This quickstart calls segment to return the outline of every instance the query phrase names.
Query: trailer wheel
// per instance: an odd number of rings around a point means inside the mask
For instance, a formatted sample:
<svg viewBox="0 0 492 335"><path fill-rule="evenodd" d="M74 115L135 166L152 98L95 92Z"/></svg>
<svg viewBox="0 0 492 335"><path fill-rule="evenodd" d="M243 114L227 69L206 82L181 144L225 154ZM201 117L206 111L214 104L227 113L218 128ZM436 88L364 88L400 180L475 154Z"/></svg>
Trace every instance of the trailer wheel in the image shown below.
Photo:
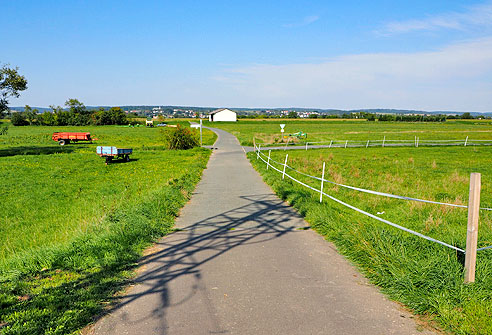
<svg viewBox="0 0 492 335"><path fill-rule="evenodd" d="M66 141L62 139L61 139L58 141L59 145L64 146L66 143Z"/></svg>
<svg viewBox="0 0 492 335"><path fill-rule="evenodd" d="M129 155L125 155L124 159L127 163L128 161L129 163L130 159Z"/></svg>

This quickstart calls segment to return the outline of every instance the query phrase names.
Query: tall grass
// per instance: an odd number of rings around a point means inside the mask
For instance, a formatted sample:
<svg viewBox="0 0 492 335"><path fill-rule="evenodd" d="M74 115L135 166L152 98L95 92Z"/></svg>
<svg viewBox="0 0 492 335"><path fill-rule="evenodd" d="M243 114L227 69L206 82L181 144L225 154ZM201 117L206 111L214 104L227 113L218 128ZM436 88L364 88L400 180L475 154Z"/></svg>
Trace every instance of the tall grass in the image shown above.
<svg viewBox="0 0 492 335"><path fill-rule="evenodd" d="M336 244L340 252L354 262L367 277L393 299L401 302L419 314L423 314L439 322L444 329L460 334L492 334L492 252L486 250L478 253L477 282L471 285L463 284L463 255L445 247L419 238L362 215L325 198L321 205L316 193L288 180L281 180L280 174L271 169L267 171L264 163L256 159L255 154L250 154L251 161L280 197L290 202L317 231ZM492 169L489 158L492 153L492 148L365 148L300 151L289 151L289 165L301 171L321 177L322 162L326 163L325 178L358 187L431 200L466 204L468 196L468 181L470 172L482 172L482 206L492 207ZM466 242L466 209L455 208L386 198L345 189L325 183L324 188L325 192L348 203L396 223L464 249ZM480 212L479 246L492 245L492 213L484 211ZM294 177L319 188L319 181L312 181L291 171ZM271 156L276 161L283 162L285 152L274 151Z"/></svg>

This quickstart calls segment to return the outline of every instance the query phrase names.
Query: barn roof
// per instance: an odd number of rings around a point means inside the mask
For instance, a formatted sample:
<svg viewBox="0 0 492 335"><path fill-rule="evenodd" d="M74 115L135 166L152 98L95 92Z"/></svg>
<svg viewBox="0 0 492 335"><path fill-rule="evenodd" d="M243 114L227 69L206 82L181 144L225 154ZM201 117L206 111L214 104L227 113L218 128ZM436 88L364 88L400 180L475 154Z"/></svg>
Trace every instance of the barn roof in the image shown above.
<svg viewBox="0 0 492 335"><path fill-rule="evenodd" d="M234 112L234 111L231 110L227 108L221 108L223 109L218 109L209 113L209 115L213 115L217 113L222 111L227 110Z"/></svg>

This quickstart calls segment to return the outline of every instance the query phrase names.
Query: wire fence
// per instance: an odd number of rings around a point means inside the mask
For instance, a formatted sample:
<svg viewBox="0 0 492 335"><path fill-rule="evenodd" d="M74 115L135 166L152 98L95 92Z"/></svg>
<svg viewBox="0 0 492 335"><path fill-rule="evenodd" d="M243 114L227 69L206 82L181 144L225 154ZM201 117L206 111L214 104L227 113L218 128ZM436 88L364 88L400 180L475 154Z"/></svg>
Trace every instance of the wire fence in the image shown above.
<svg viewBox="0 0 492 335"><path fill-rule="evenodd" d="M295 143L290 141L290 137L287 142L288 143L282 144L286 147L290 145L297 145L308 150L309 146L335 148L374 147L402 147L437 146L488 146L492 145L492 140L469 139L468 137L461 139L440 140L436 139L420 139L420 137L415 136L414 140L394 139L387 139L384 137L381 139L355 140L340 140L336 139L325 141L307 141Z"/></svg>
<svg viewBox="0 0 492 335"><path fill-rule="evenodd" d="M357 191L401 200L414 201L463 208L468 208L468 206L434 201L392 194L370 190L342 184L331 181L324 178L324 163L323 166L323 172L321 178L304 173L295 169L287 165L288 153L283 164L274 160L270 157L271 152L270 150L268 156L263 153L260 147L255 147L257 158L267 164L267 169L271 168L276 171L282 174L282 180L286 177L299 184L320 194L320 202L322 201L322 197L325 196L334 201L342 205L355 211L391 226L427 240L447 247L465 254L465 250L444 242L422 234L370 213L347 203L328 194L323 191L323 186L325 182L345 188ZM318 189L299 180L290 175L286 170L292 171L299 174L314 180L321 181L321 187ZM486 247L478 248L477 251L492 249L492 245ZM483 207L479 210L492 211L492 208ZM281 167L282 169L276 167L271 163L273 163Z"/></svg>

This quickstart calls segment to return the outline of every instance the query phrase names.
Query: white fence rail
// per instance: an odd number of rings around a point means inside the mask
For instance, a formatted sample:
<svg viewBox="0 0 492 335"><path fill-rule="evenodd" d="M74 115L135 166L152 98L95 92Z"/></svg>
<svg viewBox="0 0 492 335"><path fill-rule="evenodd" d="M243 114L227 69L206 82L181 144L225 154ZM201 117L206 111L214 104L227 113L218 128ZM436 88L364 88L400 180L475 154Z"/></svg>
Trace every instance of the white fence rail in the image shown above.
<svg viewBox="0 0 492 335"><path fill-rule="evenodd" d="M341 187L358 191L371 194L393 198L403 200L414 201L435 204L455 207L462 208L468 208L468 206L456 204L440 202L422 199L392 194L370 190L356 187L342 184L331 181L326 179L322 176L321 178L304 173L293 168L287 165L286 164L286 168L304 176L324 182L330 183ZM492 208L481 207L480 210L492 211ZM269 159L273 162L280 165L285 165L272 159Z"/></svg>
<svg viewBox="0 0 492 335"><path fill-rule="evenodd" d="M334 185L361 192L382 196L403 200L414 201L463 208L468 208L468 206L434 201L415 198L391 194L345 185L328 180L324 178L324 163L323 166L323 172L321 178L304 173L295 169L287 165L288 155L287 153L284 164L271 159L271 154L270 150L267 156L261 152L261 147L255 147L256 154L257 158L266 163L267 169L271 168L276 171L282 174L282 180L286 177L299 184L320 194L320 202L322 201L322 197L325 196L334 201L346 207L379 221L401 230L432 242L434 242L460 252L466 254L466 251L462 249L447 243L422 234L367 212L338 199L324 192L323 187L324 181ZM295 178L285 171L288 169L309 178L319 181L321 181L321 188L318 189ZM486 247L479 248L474 251L480 251L488 249L492 249L492 245ZM492 208L478 208L481 210L492 211ZM283 169L275 167L272 163L276 164Z"/></svg>
<svg viewBox="0 0 492 335"><path fill-rule="evenodd" d="M441 140L425 139L421 139L417 136L412 140L387 139L385 135L382 139L354 140L342 140L334 139L326 141L308 141L297 143L290 143L293 145L297 144L302 147L308 150L309 146L325 146L331 148L376 147L392 147L407 146L409 147L430 146L485 146L492 145L492 140L469 139L468 137L461 139ZM286 149L289 144L290 137L285 144L283 144Z"/></svg>

